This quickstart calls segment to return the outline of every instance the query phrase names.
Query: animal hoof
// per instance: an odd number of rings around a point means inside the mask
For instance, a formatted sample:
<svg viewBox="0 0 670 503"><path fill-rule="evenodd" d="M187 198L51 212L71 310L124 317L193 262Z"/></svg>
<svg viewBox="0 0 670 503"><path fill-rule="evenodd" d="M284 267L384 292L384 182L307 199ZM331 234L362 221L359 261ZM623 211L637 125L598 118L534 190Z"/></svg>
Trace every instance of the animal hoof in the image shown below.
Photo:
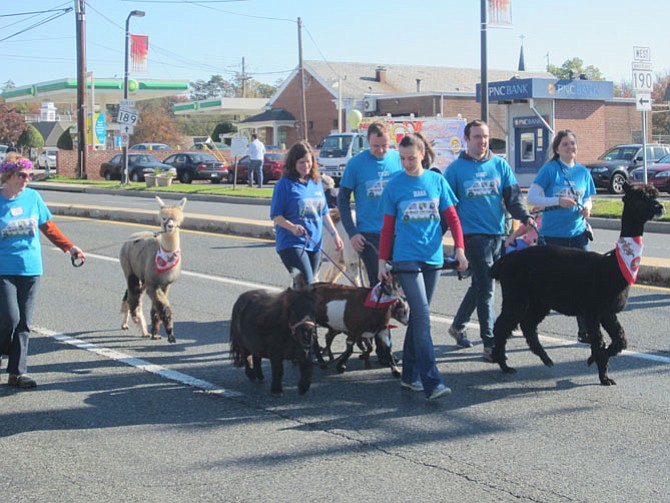
<svg viewBox="0 0 670 503"><path fill-rule="evenodd" d="M121 329L124 330L129 330L129 326L126 324L125 324L121 326Z"/></svg>
<svg viewBox="0 0 670 503"><path fill-rule="evenodd" d="M543 363L548 367L553 367L554 363L551 359L547 357L546 359L542 359Z"/></svg>
<svg viewBox="0 0 670 503"><path fill-rule="evenodd" d="M345 372L346 370L346 365L338 365L337 368L337 372L340 373L340 374Z"/></svg>
<svg viewBox="0 0 670 503"><path fill-rule="evenodd" d="M157 340L161 339L161 336L158 334L154 334L150 336L152 340Z"/></svg>
<svg viewBox="0 0 670 503"><path fill-rule="evenodd" d="M299 395L303 395L307 393L307 392L310 388L310 385L308 384L305 386L299 386L298 389L299 391Z"/></svg>
<svg viewBox="0 0 670 503"><path fill-rule="evenodd" d="M176 343L176 339L175 336L170 334L169 336L168 334L168 342L171 343Z"/></svg>
<svg viewBox="0 0 670 503"><path fill-rule="evenodd" d="M501 367L503 373L510 374L515 374L517 373L516 369L508 366L504 367Z"/></svg>
<svg viewBox="0 0 670 503"><path fill-rule="evenodd" d="M601 384L604 386L609 386L616 385L615 381L607 377L602 379L601 380Z"/></svg>

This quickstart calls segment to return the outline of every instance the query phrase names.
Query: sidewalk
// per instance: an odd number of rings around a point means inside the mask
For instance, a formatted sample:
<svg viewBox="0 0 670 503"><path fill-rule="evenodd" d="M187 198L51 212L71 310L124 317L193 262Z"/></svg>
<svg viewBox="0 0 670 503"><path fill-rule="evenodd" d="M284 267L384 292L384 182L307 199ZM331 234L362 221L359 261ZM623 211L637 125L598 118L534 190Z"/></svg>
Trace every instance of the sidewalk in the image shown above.
<svg viewBox="0 0 670 503"><path fill-rule="evenodd" d="M271 222L237 217L225 217L193 213L186 213L182 228L192 230L269 239L274 239L274 230ZM68 204L50 203L49 207L53 214L58 215L127 222L151 225L156 225L156 212L154 211L80 204ZM664 258L643 256L638 279L640 283L662 286L670 286L670 260ZM100 194L108 194L114 191L75 184L61 184L50 182L34 182L30 184L35 189ZM270 201L254 198L247 198L211 195L186 194L190 200L213 201L224 201L229 203L246 204L269 205ZM594 218L589 220L594 228L615 230L619 228L619 220ZM646 232L670 234L670 223L650 222L645 227ZM448 234L443 240L445 255L451 255L454 243ZM181 198L184 194L179 193L159 193L163 199ZM146 191L131 194L134 197L154 197L156 193Z"/></svg>

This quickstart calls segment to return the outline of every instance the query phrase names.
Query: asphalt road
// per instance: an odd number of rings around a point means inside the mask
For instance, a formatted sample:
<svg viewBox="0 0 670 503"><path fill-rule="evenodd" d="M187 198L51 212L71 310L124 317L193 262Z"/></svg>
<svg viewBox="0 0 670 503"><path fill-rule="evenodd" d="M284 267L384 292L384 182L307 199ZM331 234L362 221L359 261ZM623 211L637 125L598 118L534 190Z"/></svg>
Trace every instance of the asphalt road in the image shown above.
<svg viewBox="0 0 670 503"><path fill-rule="evenodd" d="M141 226L56 216L57 224L90 255L85 267L72 269L67 256L52 248L45 249L45 267L28 363L40 386L34 390L20 392L0 385L0 447L4 460L0 492L15 501L277 501L622 502L667 501L670 395L667 391L670 350L668 339L670 289L635 286L621 319L630 337L629 352L612 360L610 373L619 385L608 388L599 385L596 370L585 365L589 349L575 342L576 321L552 315L541 326L544 344L556 365L546 369L517 336L509 344L509 358L520 372L512 377L480 359L481 346L459 351L446 337L446 329L467 285L450 274L443 277L433 307L433 328L439 367L454 394L438 403L426 403L421 394L404 390L385 368L366 369L353 357L346 373L316 369L312 389L302 398L296 393L297 371L287 362L284 398L271 398L268 384L252 384L228 359L227 339L231 305L241 292L259 286L274 288L286 286L289 280L269 241L183 231L184 272L171 291L177 344L141 339L135 326L128 332L120 330L119 306L124 287L117 256L121 242ZM402 348L403 330L395 329L394 350Z"/></svg>

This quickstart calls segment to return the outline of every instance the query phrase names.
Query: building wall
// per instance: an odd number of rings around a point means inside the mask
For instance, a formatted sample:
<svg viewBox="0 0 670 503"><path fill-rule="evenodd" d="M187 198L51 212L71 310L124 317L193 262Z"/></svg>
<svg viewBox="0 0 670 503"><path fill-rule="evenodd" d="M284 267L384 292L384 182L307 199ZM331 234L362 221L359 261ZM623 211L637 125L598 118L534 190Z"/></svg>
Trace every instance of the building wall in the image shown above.
<svg viewBox="0 0 670 503"><path fill-rule="evenodd" d="M337 129L337 107L332 94L306 71L305 76L305 87L307 118L307 138L312 145L316 145L333 131ZM296 129L287 129L287 148L298 140L301 121L301 113L299 83L299 76L296 75L273 104L273 108L284 108L292 113L296 119Z"/></svg>
<svg viewBox="0 0 670 503"><path fill-rule="evenodd" d="M575 132L578 142L578 150L577 159L582 165L594 160L607 148L606 131L612 127L606 124L606 103L599 101L573 100L555 100L555 130L571 129Z"/></svg>

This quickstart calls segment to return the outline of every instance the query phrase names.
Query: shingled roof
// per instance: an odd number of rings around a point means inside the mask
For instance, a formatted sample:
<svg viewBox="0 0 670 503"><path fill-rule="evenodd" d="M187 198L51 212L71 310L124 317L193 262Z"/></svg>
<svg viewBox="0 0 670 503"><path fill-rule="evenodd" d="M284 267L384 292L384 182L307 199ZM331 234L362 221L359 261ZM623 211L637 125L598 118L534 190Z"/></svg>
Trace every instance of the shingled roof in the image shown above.
<svg viewBox="0 0 670 503"><path fill-rule="evenodd" d="M481 81L480 69L387 64L355 63L342 63L310 60L304 62L305 69L336 95L338 78L342 78L342 98L359 98L368 94L391 95L417 93L417 79L420 79L420 93L460 93L475 94L476 84ZM488 82L505 81L514 77L523 78L554 78L552 74L545 72L535 72L512 70L494 70L488 69ZM380 67L385 69L385 83L376 80L377 71Z"/></svg>

